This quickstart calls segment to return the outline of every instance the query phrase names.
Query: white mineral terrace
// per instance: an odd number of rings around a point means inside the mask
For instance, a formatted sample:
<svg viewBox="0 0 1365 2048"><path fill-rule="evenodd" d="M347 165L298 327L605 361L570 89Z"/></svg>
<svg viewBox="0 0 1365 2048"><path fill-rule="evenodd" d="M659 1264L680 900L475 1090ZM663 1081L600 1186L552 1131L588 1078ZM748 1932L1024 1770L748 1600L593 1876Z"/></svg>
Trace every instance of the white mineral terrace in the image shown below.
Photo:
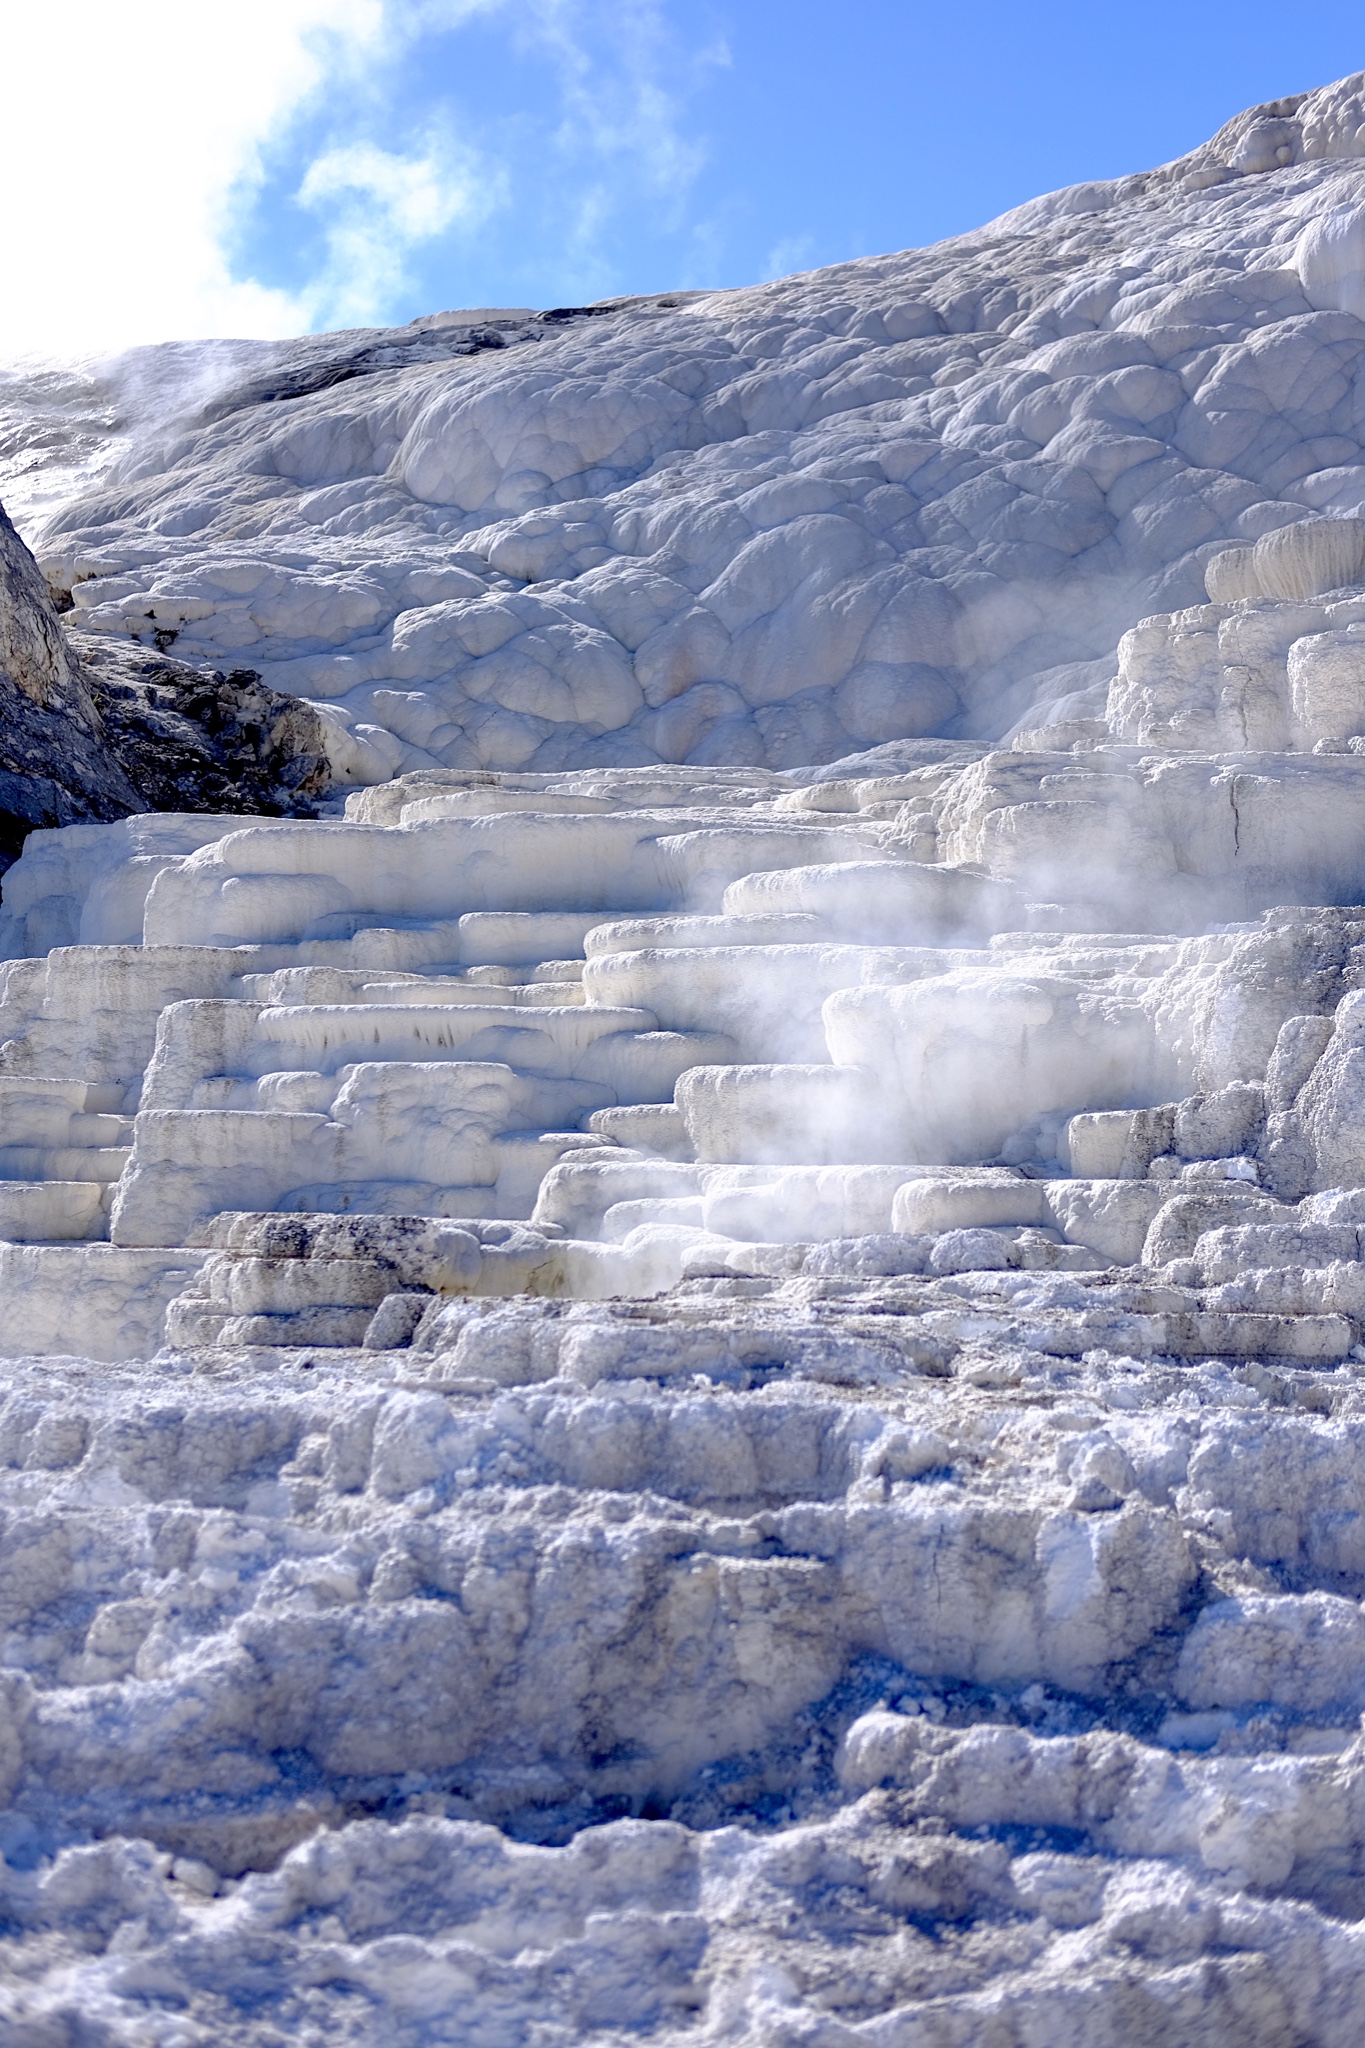
<svg viewBox="0 0 1365 2048"><path fill-rule="evenodd" d="M167 352L157 403L31 537L82 627L237 664L326 707L345 810L317 821L152 815L33 834L3 880L0 957L0 2034L17 2048L625 2048L1360 2048L1365 1975L1365 79L1244 115L1196 155L1148 176L1051 195L959 241L749 290L237 351L206 414L175 408L185 352Z"/></svg>

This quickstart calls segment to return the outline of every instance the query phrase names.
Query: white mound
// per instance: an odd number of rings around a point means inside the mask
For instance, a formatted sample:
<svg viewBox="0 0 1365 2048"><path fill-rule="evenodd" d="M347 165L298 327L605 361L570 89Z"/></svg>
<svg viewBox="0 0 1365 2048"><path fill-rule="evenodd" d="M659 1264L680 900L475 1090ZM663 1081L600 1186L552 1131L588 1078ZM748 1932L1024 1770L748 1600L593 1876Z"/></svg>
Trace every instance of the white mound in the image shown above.
<svg viewBox="0 0 1365 2048"><path fill-rule="evenodd" d="M1042 199L958 242L755 289L560 312L445 314L398 333L143 354L86 383L9 380L11 411L46 415L44 567L84 628L264 678L323 705L346 806L324 822L157 815L30 835L0 918L0 1910L0 2016L18 2048L686 2042L812 2048L1356 2048L1365 1983L1365 1083L1365 79L1248 113L1179 165ZM100 388L125 415L91 426Z"/></svg>
<svg viewBox="0 0 1365 2048"><path fill-rule="evenodd" d="M675 762L799 766L893 739L949 731L997 738L1042 701L1093 696L1121 632L1146 613L1198 601L1209 551L1305 515L1365 504L1358 341L1365 312L1357 80L1241 117L1203 150L1160 173L1053 194L955 242L740 291L648 300L543 317L513 315L291 345L145 351L112 369L116 410L157 409L163 433L140 432L96 490L63 505L46 530L46 566L92 630L175 644L177 655L259 668L268 683L331 705L338 767L357 782L430 765L508 769ZM52 456L88 449L97 390L76 386Z"/></svg>

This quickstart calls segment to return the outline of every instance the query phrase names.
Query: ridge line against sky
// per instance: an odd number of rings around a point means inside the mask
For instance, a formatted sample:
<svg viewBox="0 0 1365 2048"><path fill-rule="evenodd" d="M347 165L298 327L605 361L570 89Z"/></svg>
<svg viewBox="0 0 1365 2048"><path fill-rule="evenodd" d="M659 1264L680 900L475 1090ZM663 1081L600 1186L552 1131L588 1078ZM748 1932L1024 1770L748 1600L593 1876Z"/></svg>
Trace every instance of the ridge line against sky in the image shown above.
<svg viewBox="0 0 1365 2048"><path fill-rule="evenodd" d="M1357 8L1322 0L1299 21L1261 0L1151 1L1141 34L1080 0L1045 0L1027 10L992 0L952 16L917 0L865 0L837 20L816 0L231 0L127 0L118 8L68 0L60 47L30 0L0 0L7 89L0 143L16 204L6 211L0 357L31 351L71 355L176 336L288 334L341 326L397 323L445 306L577 303L622 292L731 285L940 239L1059 185L1147 168L1195 146L1244 105L1327 82L1365 63Z"/></svg>

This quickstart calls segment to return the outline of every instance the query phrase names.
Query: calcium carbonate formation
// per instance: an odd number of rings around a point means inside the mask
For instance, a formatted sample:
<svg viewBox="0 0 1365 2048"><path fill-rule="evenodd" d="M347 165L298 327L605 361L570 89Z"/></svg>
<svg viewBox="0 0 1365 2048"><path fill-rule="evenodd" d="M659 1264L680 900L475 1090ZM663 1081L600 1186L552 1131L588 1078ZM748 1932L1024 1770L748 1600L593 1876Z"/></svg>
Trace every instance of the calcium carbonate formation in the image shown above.
<svg viewBox="0 0 1365 2048"><path fill-rule="evenodd" d="M1365 77L1242 115L1196 154L1152 174L1055 193L955 242L753 289L536 314L447 315L389 334L143 356L106 373L124 422L99 448L77 390L17 494L48 508L36 552L85 632L259 675L316 706L345 805L319 821L155 814L34 833L5 879L0 925L0 1799L0 2015L17 2048L201 2048L201 2044L771 2044L771 2048L1356 2048L1365 1979Z"/></svg>

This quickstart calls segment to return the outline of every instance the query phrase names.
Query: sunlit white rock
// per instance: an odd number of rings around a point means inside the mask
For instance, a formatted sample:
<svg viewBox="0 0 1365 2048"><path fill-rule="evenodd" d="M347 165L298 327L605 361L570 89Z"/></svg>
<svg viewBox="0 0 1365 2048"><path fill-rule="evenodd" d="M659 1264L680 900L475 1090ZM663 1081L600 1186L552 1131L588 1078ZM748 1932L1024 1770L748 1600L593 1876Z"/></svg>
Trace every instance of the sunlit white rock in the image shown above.
<svg viewBox="0 0 1365 2048"><path fill-rule="evenodd" d="M1360 1072L1365 441L1357 254L1365 110L1359 78L1243 115L1178 166L1050 196L957 243L762 287L565 315L440 315L393 336L223 349L213 417L177 418L174 363L150 377L163 428L52 518L45 560L89 627L261 668L324 706L347 806L321 823L168 817L34 835L6 878L0 942L0 1830L5 2022L21 2041L366 2040L897 2042L1356 2046L1362 1986L1365 1198Z"/></svg>

